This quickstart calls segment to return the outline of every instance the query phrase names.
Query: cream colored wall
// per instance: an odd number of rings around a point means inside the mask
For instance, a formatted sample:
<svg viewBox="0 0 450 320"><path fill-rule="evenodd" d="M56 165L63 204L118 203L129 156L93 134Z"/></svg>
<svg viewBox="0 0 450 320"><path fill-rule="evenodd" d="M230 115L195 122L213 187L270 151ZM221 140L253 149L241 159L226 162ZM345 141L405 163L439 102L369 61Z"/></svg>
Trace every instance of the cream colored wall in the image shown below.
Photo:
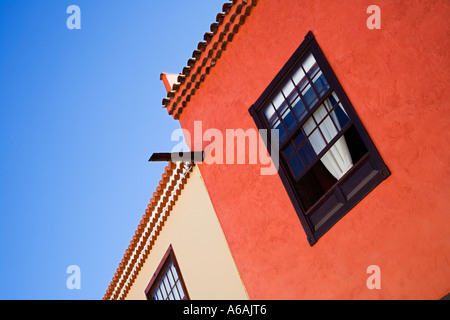
<svg viewBox="0 0 450 320"><path fill-rule="evenodd" d="M146 299L144 291L170 245L172 245L191 300L217 300L248 299L248 295L239 275L224 235L210 200L198 168L194 167L186 184L141 270L127 296L126 300L137 300Z"/></svg>

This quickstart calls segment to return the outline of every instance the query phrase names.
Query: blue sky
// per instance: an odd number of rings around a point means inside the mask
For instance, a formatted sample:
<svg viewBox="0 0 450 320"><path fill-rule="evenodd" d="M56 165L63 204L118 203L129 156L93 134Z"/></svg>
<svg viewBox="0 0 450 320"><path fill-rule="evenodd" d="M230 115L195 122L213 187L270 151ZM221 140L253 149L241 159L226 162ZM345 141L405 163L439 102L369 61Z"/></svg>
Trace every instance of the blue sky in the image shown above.
<svg viewBox="0 0 450 320"><path fill-rule="evenodd" d="M170 134L180 126L161 106L165 91L159 76L161 72L179 73L223 7L224 0L167 0L163 1L121 0L0 0L0 285L0 299L41 299L46 300L101 299L107 288L161 177L165 164L147 162L153 152L170 151L177 142L170 141ZM81 290L68 290L66 268L71 265L79 265L81 272ZM81 10L81 30L68 30L66 8L77 4Z"/></svg>

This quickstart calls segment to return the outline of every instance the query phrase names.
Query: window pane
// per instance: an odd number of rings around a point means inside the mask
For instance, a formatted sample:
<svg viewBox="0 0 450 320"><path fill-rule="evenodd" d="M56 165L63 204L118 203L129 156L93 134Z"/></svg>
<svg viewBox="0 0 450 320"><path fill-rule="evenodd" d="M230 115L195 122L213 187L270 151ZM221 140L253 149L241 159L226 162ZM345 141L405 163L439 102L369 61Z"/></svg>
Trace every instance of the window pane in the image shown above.
<svg viewBox="0 0 450 320"><path fill-rule="evenodd" d="M341 104L339 104L331 114L331 116L336 125L339 129L342 129L350 120L347 114L344 109L343 109Z"/></svg>
<svg viewBox="0 0 450 320"><path fill-rule="evenodd" d="M264 113L265 118L270 122L274 120L273 119L275 115L275 110L272 105L273 104L269 104L265 110Z"/></svg>
<svg viewBox="0 0 450 320"><path fill-rule="evenodd" d="M170 268L171 271L174 277L174 278L176 282L179 278L178 274L174 265L173 263Z"/></svg>
<svg viewBox="0 0 450 320"><path fill-rule="evenodd" d="M299 152L302 158L305 163L305 165L308 165L314 161L316 157L316 154L309 141L306 141L299 149L298 153Z"/></svg>
<svg viewBox="0 0 450 320"><path fill-rule="evenodd" d="M307 111L302 101L298 96L297 98L292 104L293 110L295 115L299 121L303 119L307 112Z"/></svg>
<svg viewBox="0 0 450 320"><path fill-rule="evenodd" d="M317 98L314 91L312 87L308 84L306 87L306 89L302 92L302 96L309 109L317 102Z"/></svg>
<svg viewBox="0 0 450 320"><path fill-rule="evenodd" d="M304 130L300 130L300 131L294 139L294 142L297 147L303 144L303 143L306 139L306 137L303 131Z"/></svg>
<svg viewBox="0 0 450 320"><path fill-rule="evenodd" d="M313 67L316 62L316 61L311 52L304 61L302 65L303 65L304 70L307 72Z"/></svg>
<svg viewBox="0 0 450 320"><path fill-rule="evenodd" d="M168 293L165 286L164 287L163 281L160 285L161 294L163 299L166 300L168 296Z"/></svg>
<svg viewBox="0 0 450 320"><path fill-rule="evenodd" d="M279 92L275 98L274 98L272 102L274 107L274 108L278 110L284 101L284 98L281 92Z"/></svg>
<svg viewBox="0 0 450 320"><path fill-rule="evenodd" d="M158 288L157 293L158 300L163 300L162 294L161 293L160 288Z"/></svg>
<svg viewBox="0 0 450 320"><path fill-rule="evenodd" d="M291 79L288 79L288 80L284 86L282 90L283 93L285 97L289 97L294 90L295 90L295 87Z"/></svg>
<svg viewBox="0 0 450 320"><path fill-rule="evenodd" d="M299 94L298 90L294 88L293 92L292 90L291 92L286 98L290 105L293 106L291 105L295 104L295 101L298 100Z"/></svg>
<svg viewBox="0 0 450 320"><path fill-rule="evenodd" d="M279 130L280 143L281 141L282 143L285 139L286 137L286 132L281 124L281 122L279 121L277 121L273 128Z"/></svg>
<svg viewBox="0 0 450 320"><path fill-rule="evenodd" d="M176 300L181 300L181 298L176 287L174 287L173 292L175 299Z"/></svg>
<svg viewBox="0 0 450 320"><path fill-rule="evenodd" d="M321 70L319 72L315 77L313 80L313 84L316 91L319 95L321 97L329 87L327 82Z"/></svg>
<svg viewBox="0 0 450 320"><path fill-rule="evenodd" d="M336 127L330 117L331 116L327 116L327 110L324 105L321 105L321 107L317 109L317 110L313 115L317 123L321 123L320 124L319 126L323 136L325 137L327 143L328 143L336 136L338 132Z"/></svg>
<svg viewBox="0 0 450 320"><path fill-rule="evenodd" d="M311 134L309 137L309 140L316 154L319 154L326 146L326 144L322 136L321 132L317 129L315 129Z"/></svg>
<svg viewBox="0 0 450 320"><path fill-rule="evenodd" d="M285 150L284 153L287 159L288 158L289 158L295 150L295 145L292 143L290 143Z"/></svg>
<svg viewBox="0 0 450 320"><path fill-rule="evenodd" d="M186 298L185 297L185 295L180 282L179 280L177 283L177 288L179 292L181 300L182 299Z"/></svg>
<svg viewBox="0 0 450 320"><path fill-rule="evenodd" d="M313 65L313 66L307 73L310 79L315 78L315 77L319 72L320 70L317 64L317 63Z"/></svg>
<svg viewBox="0 0 450 320"><path fill-rule="evenodd" d="M294 81L295 85L299 87L300 89L304 89L301 87L304 87L305 83L306 82L301 83L304 78L305 78L305 74L302 68L300 67L292 76L292 80Z"/></svg>
<svg viewBox="0 0 450 320"><path fill-rule="evenodd" d="M171 287L168 280L167 273L166 276L164 278L164 284L167 291L169 292L171 291Z"/></svg>
<svg viewBox="0 0 450 320"><path fill-rule="evenodd" d="M288 161L290 167L294 175L294 176L298 176L304 169L304 166L302 162L298 153L295 153Z"/></svg>
<svg viewBox="0 0 450 320"><path fill-rule="evenodd" d="M172 274L171 270L169 269L167 273L169 281L171 287L173 287L175 283L175 281Z"/></svg>
<svg viewBox="0 0 450 320"><path fill-rule="evenodd" d="M306 134L306 135L310 135L312 132L316 127L316 123L312 116L306 122L303 127L303 129Z"/></svg>
<svg viewBox="0 0 450 320"><path fill-rule="evenodd" d="M289 108L282 117L283 121L284 124L288 131L289 132L290 132L295 128L296 124L295 119L293 115L290 111Z"/></svg>
<svg viewBox="0 0 450 320"><path fill-rule="evenodd" d="M321 131L326 140L327 144L328 143L338 134L336 127L330 117L331 116L327 116L323 122L321 123L320 128Z"/></svg>
<svg viewBox="0 0 450 320"><path fill-rule="evenodd" d="M336 93L333 91L327 98L325 101L325 104L329 112L330 111L336 106L336 105L339 100L339 99Z"/></svg>
<svg viewBox="0 0 450 320"><path fill-rule="evenodd" d="M323 104L322 104L313 115L316 122L318 125L327 114L327 110Z"/></svg>

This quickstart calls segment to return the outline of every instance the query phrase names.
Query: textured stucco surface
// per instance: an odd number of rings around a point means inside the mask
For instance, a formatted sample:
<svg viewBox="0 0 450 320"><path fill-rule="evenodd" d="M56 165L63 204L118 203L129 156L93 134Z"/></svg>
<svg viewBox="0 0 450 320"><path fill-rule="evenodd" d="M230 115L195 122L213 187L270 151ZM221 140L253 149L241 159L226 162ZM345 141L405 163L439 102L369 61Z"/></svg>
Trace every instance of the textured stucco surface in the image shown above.
<svg viewBox="0 0 450 320"><path fill-rule="evenodd" d="M240 128L256 128L248 110L297 48L309 30L313 32L332 68L392 174L339 222L311 248L309 244L279 176L260 176L260 165L199 165L213 204L242 278L251 299L439 299L450 291L450 168L450 149L447 145L450 140L450 105L447 88L450 78L450 46L450 1L359 1L259 0L252 13L182 114L180 121L183 128L193 131L193 121L203 120L203 130L214 128L222 130ZM366 27L367 7L376 3L381 9L381 30L370 30ZM381 269L381 290L368 290L366 268L377 264Z"/></svg>
<svg viewBox="0 0 450 320"><path fill-rule="evenodd" d="M204 185L198 168L194 167L186 184L174 206L150 253L125 299L130 300L146 300L145 290L162 260L170 245L172 245L178 263L190 298L194 300L220 300L224 299L243 300L249 299L234 262Z"/></svg>

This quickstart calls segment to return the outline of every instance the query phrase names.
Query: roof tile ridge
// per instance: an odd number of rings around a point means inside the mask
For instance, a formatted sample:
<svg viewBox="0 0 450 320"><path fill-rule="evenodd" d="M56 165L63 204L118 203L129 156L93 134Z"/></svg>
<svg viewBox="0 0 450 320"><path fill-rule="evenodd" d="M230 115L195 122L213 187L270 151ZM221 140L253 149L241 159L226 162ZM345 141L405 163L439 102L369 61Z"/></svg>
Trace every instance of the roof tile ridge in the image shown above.
<svg viewBox="0 0 450 320"><path fill-rule="evenodd" d="M104 299L108 299L108 298L112 292L110 292L110 288L116 286L119 279L118 275L122 274L126 265L132 254L137 240L136 229L135 234L132 238L128 247L125 251L124 255L119 265L113 278L110 286L105 295ZM158 184L156 190L160 189L161 191L161 186L166 182L166 177L170 177L171 174L175 168L176 165L171 161L166 167L161 179ZM152 210L151 210L156 202L155 199L157 195L157 192L153 192L153 197L150 202L140 223L138 226L138 231L144 222L149 220Z"/></svg>
<svg viewBox="0 0 450 320"><path fill-rule="evenodd" d="M238 32L240 27L245 23L246 19L250 14L253 8L257 4L257 0L237 0L233 2L228 10L228 19L222 19L222 28L211 37L208 46L202 54L203 59L201 65L196 68L194 72L190 66L188 74L184 74L183 85L179 89L183 86L183 91L178 90L170 99L163 100L164 105L168 109L168 113L178 120L187 103L200 87L201 83L205 81L206 77L210 74L212 68L216 66L217 61L221 58L222 54Z"/></svg>
<svg viewBox="0 0 450 320"><path fill-rule="evenodd" d="M115 299L124 299L147 257L156 239L173 207L173 203L168 203L169 197L163 200L164 204L168 207L167 215L162 218L161 222L157 225L163 211L161 207L154 212L164 192L172 193L175 185L180 181L180 187L172 198L175 203L190 174L190 167L182 166L170 161L165 170L149 204L125 253L102 300ZM136 267L136 273L133 267L128 267L135 265L139 258L139 263ZM147 226L151 226L147 233ZM154 231L152 239L150 237ZM135 254L139 252L144 254ZM181 175L185 172L184 176ZM149 239L149 245L147 245Z"/></svg>

